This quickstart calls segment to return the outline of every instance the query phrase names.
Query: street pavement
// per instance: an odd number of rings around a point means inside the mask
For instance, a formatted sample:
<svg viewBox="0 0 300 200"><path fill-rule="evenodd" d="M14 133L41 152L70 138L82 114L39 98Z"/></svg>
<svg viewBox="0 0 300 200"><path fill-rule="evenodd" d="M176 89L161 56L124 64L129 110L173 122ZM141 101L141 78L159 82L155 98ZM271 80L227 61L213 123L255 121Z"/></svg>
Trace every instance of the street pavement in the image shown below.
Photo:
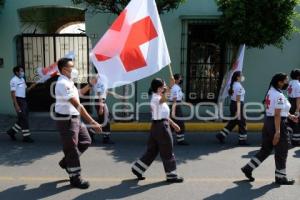
<svg viewBox="0 0 300 200"><path fill-rule="evenodd" d="M274 173L275 169L273 154L253 173L257 180L253 183L247 182L239 169L258 151L260 143L260 133L249 133L249 140L252 146L244 147L237 147L238 134L231 134L225 145L220 145L216 141L213 133L187 133L187 139L191 146L175 146L175 153L178 164L177 172L185 178L185 182L181 184L166 184L165 177L162 164L159 157L156 160L145 174L147 180L138 182L130 171L131 163L144 152L147 139L147 133L113 133L112 137L116 144L112 146L106 146L101 143L101 135L97 136L96 141L81 158L82 170L82 176L90 181L91 187L86 190L70 188L66 172L58 167L58 162L62 156L60 140L57 132L33 132L33 138L37 141L33 144L24 144L20 141L12 142L4 133L0 133L0 200L26 200L47 199L67 200L71 199L80 200L124 199L159 200L171 199L176 200L199 200L203 199L208 200L240 199L245 200L259 199L286 200L300 200L300 148L291 149L289 153L287 173L298 181L295 186L277 186L274 182Z"/></svg>

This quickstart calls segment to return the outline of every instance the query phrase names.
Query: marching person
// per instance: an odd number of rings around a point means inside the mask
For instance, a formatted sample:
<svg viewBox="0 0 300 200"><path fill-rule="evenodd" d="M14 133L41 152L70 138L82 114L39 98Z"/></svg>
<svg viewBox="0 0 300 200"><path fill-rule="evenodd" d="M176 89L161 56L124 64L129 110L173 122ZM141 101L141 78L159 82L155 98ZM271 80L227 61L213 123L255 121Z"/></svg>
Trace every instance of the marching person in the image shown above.
<svg viewBox="0 0 300 200"><path fill-rule="evenodd" d="M298 116L299 116L300 106L300 81L299 83L300 77L300 69L294 69L290 74L290 76L292 80L289 83L288 92L289 100L291 104L291 106L290 113L295 115ZM289 129L292 137L291 138L293 147L294 146L299 146L300 144L300 128L299 123L295 123L291 120L289 118L288 123L289 121Z"/></svg>
<svg viewBox="0 0 300 200"><path fill-rule="evenodd" d="M288 153L288 137L289 137L286 124L287 118L297 122L298 118L295 116L290 114L289 111L291 106L289 102L282 92L288 88L288 76L283 73L279 73L274 75L271 81L270 86L265 99L266 112L266 116L264 120L264 124L262 132L262 145L260 151L252 158L248 164L241 169L250 182L255 180L252 175L253 170L259 166L272 152L273 148L275 149L275 163L276 167L275 174L275 180L277 184L282 185L292 185L296 182L293 180L288 180L286 173L286 165Z"/></svg>
<svg viewBox="0 0 300 200"><path fill-rule="evenodd" d="M170 129L170 125L174 128L176 132L180 132L180 127L170 119L170 110L167 104L166 89L167 89L163 80L158 78L157 78L152 81L151 86L149 92L152 96L151 100L152 122L149 139L148 140L147 149L143 156L132 165L132 170L133 174L137 176L138 180L144 180L143 174L155 159L159 152L161 157L166 175L166 181L172 183L176 183L183 182L183 178L178 176L176 172L176 162L173 150L173 143L172 134Z"/></svg>
<svg viewBox="0 0 300 200"><path fill-rule="evenodd" d="M114 144L114 143L111 139L111 134L109 110L106 101L108 95L112 95L114 97L118 99L126 99L126 97L120 95L112 91L109 91L107 87L107 79L103 76L99 74L97 76L97 82L94 86L93 89L96 97L95 102L95 107L97 114L98 117L97 122L102 125L103 143L104 144ZM92 142L95 141L95 134L93 130L94 129L89 129L89 132L92 139Z"/></svg>
<svg viewBox="0 0 300 200"><path fill-rule="evenodd" d="M175 123L179 125L180 129L181 129L180 132L177 132L176 135L177 144L180 145L188 145L190 144L185 141L185 124L183 120L179 118L181 118L183 117L182 106L183 97L184 95L180 86L183 82L182 76L179 74L175 74L174 77L175 83L171 88L169 99L171 111L171 118Z"/></svg>
<svg viewBox="0 0 300 200"><path fill-rule="evenodd" d="M26 97L26 93L36 86L36 83L33 83L28 89L24 78L25 75L24 70L21 66L17 66L13 68L14 77L12 78L10 82L10 86L11 96L15 110L17 114L17 121L13 126L13 127L8 130L7 133L10 136L11 140L15 141L16 139L15 134L19 133L17 132L22 132L23 138L22 142L28 143L32 143L35 141L31 138L31 134L29 128L29 114Z"/></svg>
<svg viewBox="0 0 300 200"><path fill-rule="evenodd" d="M107 88L107 85L103 77L98 74L97 77L97 82L94 86L93 89L95 93L96 98L95 101L95 107L97 114L98 117L97 122L102 125L103 140L103 144L114 144L110 137L111 133L110 123L109 116L109 111L108 107L106 103L106 99L109 92ZM93 129L89 129L90 135L92 139L92 141L95 141L94 137L95 133L94 133Z"/></svg>
<svg viewBox="0 0 300 200"><path fill-rule="evenodd" d="M235 72L234 72L231 79L230 88L228 92L231 98L230 109L231 116L232 118L222 130L216 136L220 143L225 143L225 140L229 133L233 130L236 125L238 125L239 129L239 140L238 144L241 145L248 145L247 140L247 135L246 120L244 116L244 108L245 90L242 85L241 82L243 82L245 78L243 76L241 71L237 71Z"/></svg>
<svg viewBox="0 0 300 200"><path fill-rule="evenodd" d="M93 86L94 80L79 91L76 88L73 81L78 76L78 72L75 68L71 58L63 58L58 61L58 68L61 75L59 77L55 87L56 104L55 105L56 122L58 130L60 134L63 146L64 158L59 163L60 167L66 170L69 175L71 186L78 188L85 189L89 187L89 183L81 178L81 173L80 156L86 151L90 144L91 140L87 129L80 119L80 115L97 133L101 132L101 125L94 121L80 102L79 95L82 95L89 91Z"/></svg>

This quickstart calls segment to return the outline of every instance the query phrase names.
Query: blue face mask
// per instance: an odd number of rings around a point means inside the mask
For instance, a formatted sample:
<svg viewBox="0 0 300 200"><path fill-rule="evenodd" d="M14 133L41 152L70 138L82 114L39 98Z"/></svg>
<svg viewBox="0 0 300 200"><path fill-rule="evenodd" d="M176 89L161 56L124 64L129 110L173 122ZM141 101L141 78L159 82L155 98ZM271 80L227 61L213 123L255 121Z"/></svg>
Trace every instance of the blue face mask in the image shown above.
<svg viewBox="0 0 300 200"><path fill-rule="evenodd" d="M25 74L24 72L20 72L19 74L19 78L24 78Z"/></svg>

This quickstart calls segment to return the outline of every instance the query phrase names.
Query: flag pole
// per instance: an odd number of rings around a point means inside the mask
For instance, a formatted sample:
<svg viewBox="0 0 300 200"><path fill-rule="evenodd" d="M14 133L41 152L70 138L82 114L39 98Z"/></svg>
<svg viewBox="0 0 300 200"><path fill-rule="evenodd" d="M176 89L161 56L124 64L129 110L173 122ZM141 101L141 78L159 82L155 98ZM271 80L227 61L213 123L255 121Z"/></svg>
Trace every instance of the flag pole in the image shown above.
<svg viewBox="0 0 300 200"><path fill-rule="evenodd" d="M171 77L173 78L173 73L172 69L171 64L168 65L169 68L169 72Z"/></svg>
<svg viewBox="0 0 300 200"><path fill-rule="evenodd" d="M172 87L175 83L173 72L171 65L172 64L168 64L169 71L170 75L170 87Z"/></svg>

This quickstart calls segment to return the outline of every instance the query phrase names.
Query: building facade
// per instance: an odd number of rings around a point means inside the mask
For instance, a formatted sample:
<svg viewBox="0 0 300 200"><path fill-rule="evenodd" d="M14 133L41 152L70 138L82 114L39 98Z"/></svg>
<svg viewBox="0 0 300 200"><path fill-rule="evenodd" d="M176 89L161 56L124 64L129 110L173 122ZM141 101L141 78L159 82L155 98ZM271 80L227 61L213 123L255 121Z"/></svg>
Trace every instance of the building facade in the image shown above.
<svg viewBox="0 0 300 200"><path fill-rule="evenodd" d="M76 64L80 71L81 76L80 83L85 83L87 74L93 71L88 59L88 52L101 37L113 22L116 16L112 14L96 14L89 11L85 12L84 8L72 5L71 0L6 0L4 6L0 12L0 24L3 28L0 34L0 57L3 63L0 62L0 114L14 114L9 88L9 81L12 76L12 68L19 63L25 67L26 79L29 84L35 80L37 67L47 66L70 51L74 51L76 56ZM216 102L224 75L230 66L231 51L227 46L217 43L216 37L217 19L221 15L214 0L189 0L177 9L161 16L161 19L170 53L174 73L181 73L184 77L184 89L186 96L186 100L195 104L201 102ZM300 66L300 36L296 33L291 41L286 41L282 50L271 46L264 49L247 49L245 53L244 68L244 74L246 78L244 85L247 92L246 98L247 102L261 102L264 96L273 74L280 71L288 73L293 69ZM167 67L160 72L151 77L141 80L134 84L135 88L119 88L119 92L136 92L129 101L133 106L133 112L139 107L140 112L149 112L149 107L141 105L148 101L147 94L150 82L153 77L161 77L169 81L169 71ZM51 87L47 85L39 87L29 95L30 106L33 111L40 112L48 112L53 101L49 95ZM82 34L63 35L58 33L62 28L75 22L83 22L86 26L86 32ZM108 101L111 107L118 101L110 97Z"/></svg>

